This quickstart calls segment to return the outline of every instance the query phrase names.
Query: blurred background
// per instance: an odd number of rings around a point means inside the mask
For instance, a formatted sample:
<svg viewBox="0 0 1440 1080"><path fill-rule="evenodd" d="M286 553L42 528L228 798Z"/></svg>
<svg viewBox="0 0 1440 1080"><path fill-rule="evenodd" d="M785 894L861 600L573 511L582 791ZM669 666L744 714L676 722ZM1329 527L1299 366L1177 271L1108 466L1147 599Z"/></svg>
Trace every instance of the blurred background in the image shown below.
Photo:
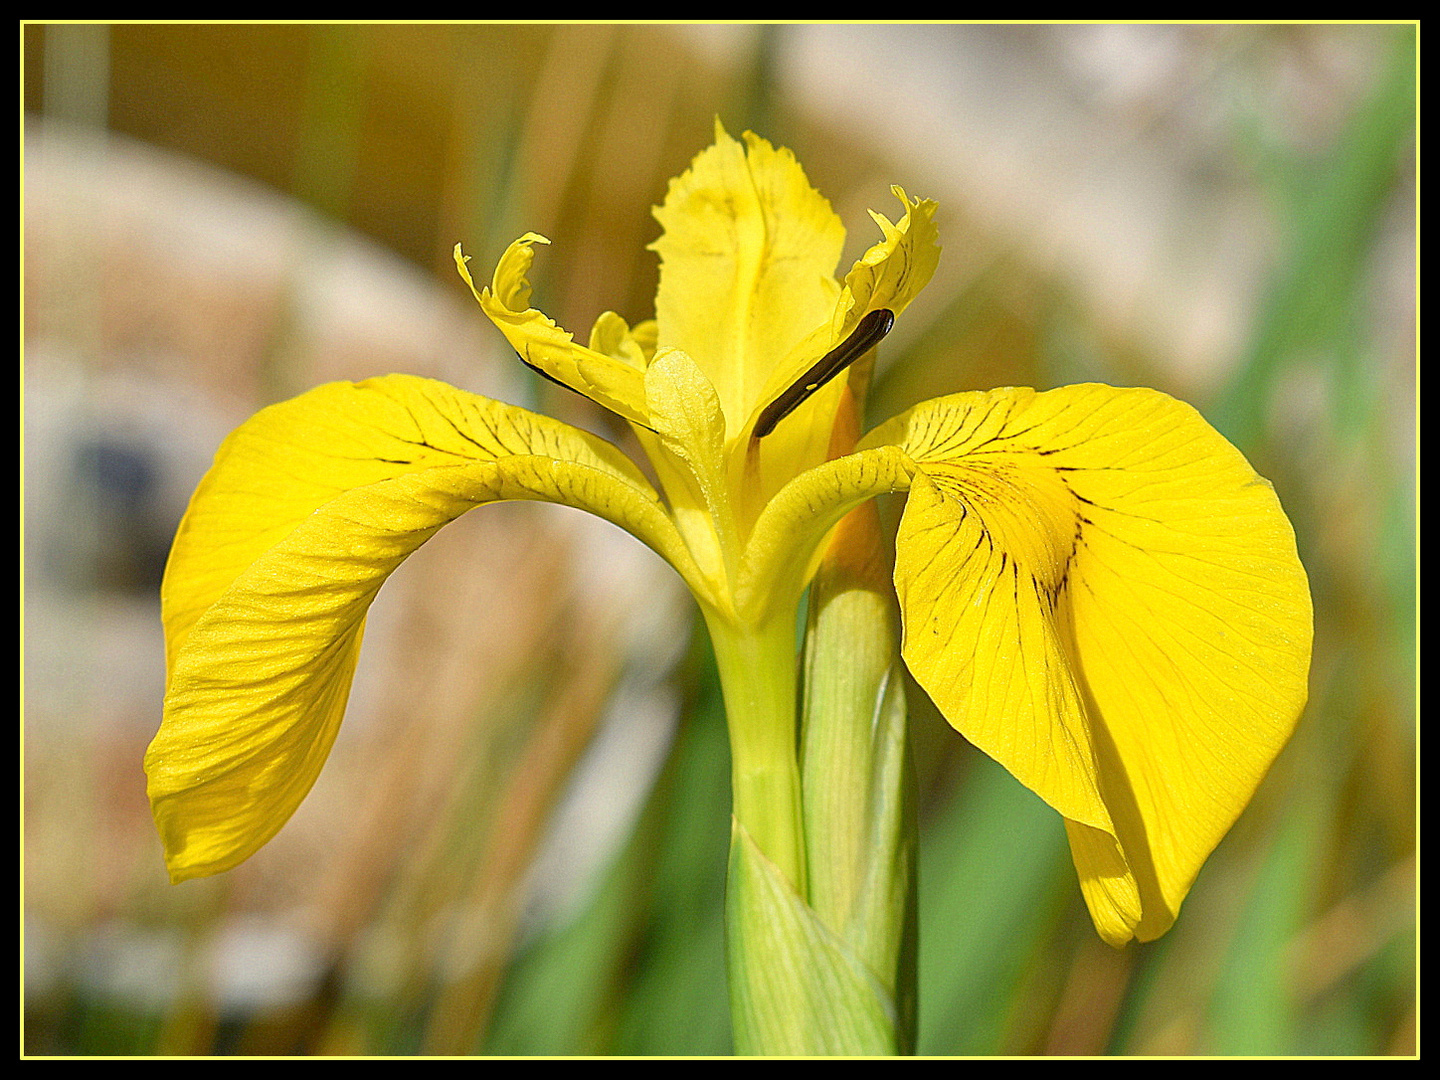
<svg viewBox="0 0 1440 1080"><path fill-rule="evenodd" d="M348 717L324 774L294 820L254 859L219 878L169 885L145 799L141 755L159 722L164 673L157 593L170 536L223 435L258 408L327 380L409 371L547 412L621 440L607 418L518 366L456 276L450 250L461 241L484 278L509 241L533 228L556 241L536 262L536 305L576 332L609 307L633 322L654 313L653 206L722 122L790 147L851 230L843 268L879 236L864 210L895 214L890 183L941 202L939 274L885 344L870 405L873 420L943 391L1092 380L1155 387L1192 402L1273 481L1295 525L1314 594L1317 627L1309 709L1256 798L1202 872L1173 931L1157 943L1112 951L1089 925L1058 816L950 730L917 691L911 709L922 794L920 1051L927 1054L1414 1054L1416 1049L1416 30L1413 26L29 25L23 29L24 1052L30 1054L727 1054L730 1048L720 920L728 826L728 751L709 651L674 575L638 543L586 515L538 504L492 506L447 528L394 575L375 604Z"/></svg>

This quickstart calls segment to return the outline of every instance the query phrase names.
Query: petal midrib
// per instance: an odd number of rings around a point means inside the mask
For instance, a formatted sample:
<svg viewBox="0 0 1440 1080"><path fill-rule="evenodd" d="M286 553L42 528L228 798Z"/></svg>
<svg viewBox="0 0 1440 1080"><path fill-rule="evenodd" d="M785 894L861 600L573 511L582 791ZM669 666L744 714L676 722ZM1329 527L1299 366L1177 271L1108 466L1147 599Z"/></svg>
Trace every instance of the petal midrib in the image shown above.
<svg viewBox="0 0 1440 1080"><path fill-rule="evenodd" d="M752 386L753 314L761 301L762 286L770 243L770 231L759 189L755 181L753 162L748 154L744 158L750 193L753 222L747 229L752 233L758 228L759 236L739 245L737 256L737 293L731 338L736 344L736 355L728 361L732 366L731 379L722 379L721 385L733 387L729 394L722 388L722 407L725 411L727 432L731 432L746 420L751 409L757 404L753 399L761 386Z"/></svg>

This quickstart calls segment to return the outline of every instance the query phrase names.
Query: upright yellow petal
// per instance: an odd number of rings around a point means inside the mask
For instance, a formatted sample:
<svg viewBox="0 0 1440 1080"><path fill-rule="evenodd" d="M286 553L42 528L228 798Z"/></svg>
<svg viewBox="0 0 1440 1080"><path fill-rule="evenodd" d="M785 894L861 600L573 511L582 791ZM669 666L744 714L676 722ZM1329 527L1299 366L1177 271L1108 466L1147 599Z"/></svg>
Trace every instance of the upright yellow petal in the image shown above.
<svg viewBox="0 0 1440 1080"><path fill-rule="evenodd" d="M646 335L646 329L653 329L653 321L631 329L616 312L608 311L601 314L592 327L588 346L591 350L613 358L638 371L645 372L656 349L652 334Z"/></svg>
<svg viewBox="0 0 1440 1080"><path fill-rule="evenodd" d="M571 335L538 310L530 307L531 289L528 273L534 257L533 244L550 242L537 234L529 232L511 244L498 263L489 288L477 289L466 265L468 260L457 243L454 253L457 268L481 306L525 364L542 375L589 398L626 419L643 426L650 425L644 404L643 368L576 343Z"/></svg>
<svg viewBox="0 0 1440 1080"><path fill-rule="evenodd" d="M934 217L938 204L929 199L910 199L898 185L891 189L905 209L897 224L871 210L871 217L882 230L882 239L871 246L846 275L844 287L825 323L819 324L785 363L775 366L761 396L761 409L815 361L848 337L867 313L884 308L899 316L932 278L941 252Z"/></svg>
<svg viewBox="0 0 1440 1080"><path fill-rule="evenodd" d="M665 233L650 246L662 257L656 312L660 345L684 349L706 375L719 395L731 438L749 417L772 372L813 329L831 318L840 288L833 278L844 242L845 230L826 199L813 189L793 155L748 132L743 145L717 125L716 143L695 158L689 170L671 182L664 204L654 211Z"/></svg>
<svg viewBox="0 0 1440 1080"><path fill-rule="evenodd" d="M162 611L167 637L167 691L162 725L146 756L150 799L175 881L231 868L255 851L285 823L315 780L333 741L346 703L368 605L391 571L445 523L482 502L534 498L581 507L629 528L694 578L695 569L652 489L629 461L609 444L556 421L416 377L392 376L359 384L333 383L259 413L226 439L181 525L162 586Z"/></svg>
<svg viewBox="0 0 1440 1080"><path fill-rule="evenodd" d="M897 541L896 579L905 620L905 661L953 725L1064 814L1083 891L1102 936L1113 943L1157 937L1170 926L1201 864L1235 820L1291 732L1305 701L1312 628L1309 589L1290 527L1270 485L1190 407L1154 391L1085 385L1042 393L1012 388L927 401L872 433L861 446L897 444L918 468Z"/></svg>
<svg viewBox="0 0 1440 1080"><path fill-rule="evenodd" d="M930 280L938 264L940 250L934 216L939 204L929 199L910 199L902 187L893 186L891 190L905 209L901 219L893 224L881 214L871 210L871 217L882 230L883 239L871 247L846 276L844 287L852 306L842 318L837 317L834 330L835 340L841 340L866 311L887 307L899 316Z"/></svg>
<svg viewBox="0 0 1440 1080"><path fill-rule="evenodd" d="M747 435L764 410L809 371L812 365L849 337L868 313L884 308L898 316L931 279L939 257L938 234L932 219L937 205L931 200L910 200L898 186L893 191L906 209L897 225L872 212L884 236L855 263L830 313L782 362L774 365L742 433ZM753 490L756 504L761 505L791 476L826 459L832 420L848 379L848 372L825 385L763 439L753 461L744 463L750 474L742 478Z"/></svg>

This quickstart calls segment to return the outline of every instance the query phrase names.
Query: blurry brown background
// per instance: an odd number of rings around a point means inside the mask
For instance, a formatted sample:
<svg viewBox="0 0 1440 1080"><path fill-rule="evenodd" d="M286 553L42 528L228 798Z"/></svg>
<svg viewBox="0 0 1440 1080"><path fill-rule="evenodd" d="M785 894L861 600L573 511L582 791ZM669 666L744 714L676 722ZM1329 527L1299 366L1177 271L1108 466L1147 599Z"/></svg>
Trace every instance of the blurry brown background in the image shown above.
<svg viewBox="0 0 1440 1080"><path fill-rule="evenodd" d="M1091 380L1154 386L1193 402L1271 478L1294 522L1316 600L1317 636L1310 709L1255 801L1204 870L1174 931L1154 945L1110 951L1089 928L1057 818L911 697L922 791L921 1051L934 1054L1406 1054L1415 1052L1415 29L1408 26L310 26L24 25L24 1051L31 1054L724 1054L730 1049L718 925L729 799L723 726L704 644L692 639L689 600L660 561L608 525L551 506L491 506L444 531L394 576L375 605L347 722L324 774L299 814L258 857L221 878L169 886L145 801L140 757L158 722L164 672L156 593L170 535L215 446L253 410L327 380L402 371L426 374L625 438L581 399L529 378L483 319L452 268L459 241L484 277L508 242L530 228L556 241L536 262L536 304L576 332L608 307L635 321L654 313L653 205L721 123L790 146L850 229L845 266L877 237L864 209L894 214L890 183L941 202L940 274L886 343L871 403L874 420L942 391Z"/></svg>

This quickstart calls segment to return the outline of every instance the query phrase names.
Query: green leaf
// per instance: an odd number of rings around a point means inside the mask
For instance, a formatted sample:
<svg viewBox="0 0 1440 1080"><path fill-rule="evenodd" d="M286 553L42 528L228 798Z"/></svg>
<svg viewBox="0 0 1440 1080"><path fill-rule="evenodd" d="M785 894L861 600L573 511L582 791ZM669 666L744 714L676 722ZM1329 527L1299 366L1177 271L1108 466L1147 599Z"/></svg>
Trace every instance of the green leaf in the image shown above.
<svg viewBox="0 0 1440 1080"><path fill-rule="evenodd" d="M897 1053L895 1000L844 943L822 923L773 864L765 858L744 828L733 822L727 900L727 927L732 1011L737 1054L813 1056L823 1055L888 1056Z"/></svg>

